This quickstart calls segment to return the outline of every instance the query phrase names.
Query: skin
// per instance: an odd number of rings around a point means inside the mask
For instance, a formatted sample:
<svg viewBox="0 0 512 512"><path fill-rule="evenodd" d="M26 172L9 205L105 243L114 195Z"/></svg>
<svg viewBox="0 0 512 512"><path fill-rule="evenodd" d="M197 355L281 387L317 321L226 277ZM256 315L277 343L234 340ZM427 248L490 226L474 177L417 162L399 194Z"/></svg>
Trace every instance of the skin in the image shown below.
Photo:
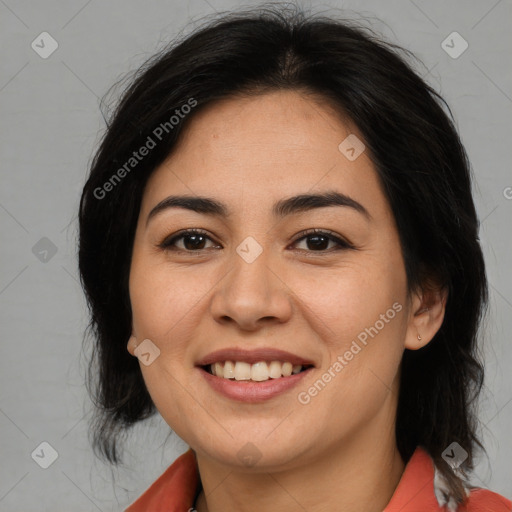
<svg viewBox="0 0 512 512"><path fill-rule="evenodd" d="M380 512L386 507L403 473L404 463L398 452L394 433L401 359L404 349L416 350L429 342L442 324L446 300L443 291L409 293L396 224L367 150L350 162L337 147L351 133L363 139L356 127L319 99L299 92L281 91L248 98L237 97L215 103L193 116L173 154L152 174L145 189L134 242L129 285L133 317L133 336L126 347L133 356L136 345L148 337L161 352L150 366L139 366L154 403L167 424L196 451L203 491L196 504L197 511L319 511L332 510ZM231 400L213 392L194 363L212 351L229 347L259 348L271 346L311 359L316 368L296 387L263 403L247 404ZM333 189L360 202L370 214L370 219L350 207L322 207L275 220L270 213L273 202L293 195L319 192ZM307 389L343 354L362 331L373 325L396 302L403 308L306 406L298 402L296 394ZM217 218L179 208L166 209L146 223L149 211L170 194L202 195L225 202L232 213L227 219ZM319 249L307 237L296 240L298 232L312 227L331 231L357 248L340 250L332 240ZM192 228L204 229L209 235L198 250L188 239L176 240L176 251L160 249L157 244L180 230ZM235 250L248 235L256 239L264 251L249 264ZM262 457L253 467L246 466L236 454L248 441L254 444Z"/></svg>

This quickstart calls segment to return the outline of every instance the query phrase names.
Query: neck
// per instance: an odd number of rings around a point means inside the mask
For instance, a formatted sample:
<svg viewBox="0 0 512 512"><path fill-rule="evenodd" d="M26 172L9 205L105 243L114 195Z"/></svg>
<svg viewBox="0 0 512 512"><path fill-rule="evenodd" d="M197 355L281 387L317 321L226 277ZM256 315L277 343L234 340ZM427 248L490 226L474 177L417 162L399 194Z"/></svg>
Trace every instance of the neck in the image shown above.
<svg viewBox="0 0 512 512"><path fill-rule="evenodd" d="M198 463L203 488L196 504L197 512L218 512L228 510L247 512L258 510L289 512L300 510L311 512L324 512L328 510L341 510L345 512L382 512L392 497L405 467L396 445L394 422L384 408L382 414L352 436L335 446L330 445L324 453L318 453L306 463L282 472L251 474L238 472L231 467L220 466L199 456Z"/></svg>

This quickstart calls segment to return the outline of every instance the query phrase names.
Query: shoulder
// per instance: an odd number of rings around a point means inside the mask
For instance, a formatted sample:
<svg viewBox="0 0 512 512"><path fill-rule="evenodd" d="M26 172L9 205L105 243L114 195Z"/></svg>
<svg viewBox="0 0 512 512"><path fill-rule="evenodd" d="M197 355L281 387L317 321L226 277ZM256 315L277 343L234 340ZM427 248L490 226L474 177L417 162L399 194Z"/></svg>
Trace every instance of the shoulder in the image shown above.
<svg viewBox="0 0 512 512"><path fill-rule="evenodd" d="M481 488L472 488L469 493L467 503L460 510L460 512L512 512L512 501L499 494L489 490Z"/></svg>
<svg viewBox="0 0 512 512"><path fill-rule="evenodd" d="M434 492L440 507L450 512L512 512L512 501L499 494L487 489L470 486L469 483L464 481L464 485L466 493L466 500L463 504L457 505L449 492L447 484L440 471L434 465Z"/></svg>

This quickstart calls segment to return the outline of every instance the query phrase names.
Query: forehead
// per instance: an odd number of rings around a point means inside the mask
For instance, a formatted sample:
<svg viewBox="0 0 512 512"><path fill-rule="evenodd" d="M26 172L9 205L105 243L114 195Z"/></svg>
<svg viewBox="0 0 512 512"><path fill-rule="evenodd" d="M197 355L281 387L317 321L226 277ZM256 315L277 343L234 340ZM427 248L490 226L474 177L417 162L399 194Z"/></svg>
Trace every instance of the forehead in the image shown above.
<svg viewBox="0 0 512 512"><path fill-rule="evenodd" d="M210 104L191 118L170 157L154 171L147 183L143 200L143 209L147 215L149 209L168 195L177 193L215 196L235 208L261 208L268 198L269 206L285 195L309 193L322 190L336 190L372 204L383 200L376 172L366 150L352 162L339 147L347 138L352 141L354 136L363 143L363 138L353 123L345 119L325 102L320 102L317 98L294 91L279 91L256 96L230 98Z"/></svg>

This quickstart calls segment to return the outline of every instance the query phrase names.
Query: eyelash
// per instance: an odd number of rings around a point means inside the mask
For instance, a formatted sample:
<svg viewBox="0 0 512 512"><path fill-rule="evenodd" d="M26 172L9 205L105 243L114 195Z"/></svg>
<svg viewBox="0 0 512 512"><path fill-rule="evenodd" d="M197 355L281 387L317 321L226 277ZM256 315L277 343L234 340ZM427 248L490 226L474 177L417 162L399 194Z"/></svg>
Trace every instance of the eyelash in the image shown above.
<svg viewBox="0 0 512 512"><path fill-rule="evenodd" d="M181 239L188 235L202 235L204 236L213 242L206 232L200 229L193 228L191 229L185 230L166 238L158 244L158 247L166 251L170 251L186 253L200 253L208 249L201 249L194 251L190 250L173 248L173 246L177 240ZM344 239L340 238L330 231L313 228L315 229L304 230L298 233L297 237L291 244L295 244L312 235L321 235L338 244L338 248L334 249L336 251L345 249L356 249L353 245ZM306 252L319 253L331 253L333 249L328 250L322 250L318 251L306 250Z"/></svg>

